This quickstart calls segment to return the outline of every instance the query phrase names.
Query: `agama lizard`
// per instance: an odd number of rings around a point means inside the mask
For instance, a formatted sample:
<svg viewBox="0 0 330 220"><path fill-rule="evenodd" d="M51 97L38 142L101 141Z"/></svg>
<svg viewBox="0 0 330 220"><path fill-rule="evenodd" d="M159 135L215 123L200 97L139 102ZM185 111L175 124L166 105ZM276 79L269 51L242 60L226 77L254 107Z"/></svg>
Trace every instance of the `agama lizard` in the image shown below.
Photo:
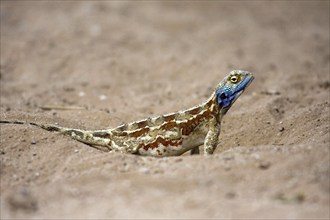
<svg viewBox="0 0 330 220"><path fill-rule="evenodd" d="M232 70L217 86L208 100L204 103L186 110L155 117L121 125L112 129L98 130L83 130L31 122L13 121L0 120L0 123L23 124L28 124L36 126L46 130L61 133L81 142L94 146L104 147L110 151L160 157L165 156L178 156L190 150L192 154L199 154L199 146L204 145L204 154L208 155L213 153L217 146L220 132L221 120L235 101L244 91L254 78L252 74L246 71L238 70Z"/></svg>

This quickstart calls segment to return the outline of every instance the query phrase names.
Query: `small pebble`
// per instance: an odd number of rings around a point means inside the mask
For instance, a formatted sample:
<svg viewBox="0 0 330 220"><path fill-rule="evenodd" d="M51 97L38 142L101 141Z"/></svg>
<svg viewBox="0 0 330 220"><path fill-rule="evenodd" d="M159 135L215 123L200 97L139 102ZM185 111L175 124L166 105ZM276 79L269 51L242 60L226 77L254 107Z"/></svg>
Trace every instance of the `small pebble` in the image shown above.
<svg viewBox="0 0 330 220"><path fill-rule="evenodd" d="M259 168L265 170L269 168L271 164L270 163L269 161L261 161L259 164Z"/></svg>
<svg viewBox="0 0 330 220"><path fill-rule="evenodd" d="M84 97L85 96L85 92L81 91L78 93L79 98L80 97Z"/></svg>
<svg viewBox="0 0 330 220"><path fill-rule="evenodd" d="M286 129L284 127L280 127L279 130L281 132L282 132Z"/></svg>
<svg viewBox="0 0 330 220"><path fill-rule="evenodd" d="M107 98L107 96L102 94L102 95L99 96L99 99L102 100L106 100Z"/></svg>
<svg viewBox="0 0 330 220"><path fill-rule="evenodd" d="M252 153L252 157L257 160L260 160L260 155L258 153L254 153L253 155Z"/></svg>
<svg viewBox="0 0 330 220"><path fill-rule="evenodd" d="M226 198L231 199L235 198L236 197L236 193L234 192L227 192L225 195Z"/></svg>

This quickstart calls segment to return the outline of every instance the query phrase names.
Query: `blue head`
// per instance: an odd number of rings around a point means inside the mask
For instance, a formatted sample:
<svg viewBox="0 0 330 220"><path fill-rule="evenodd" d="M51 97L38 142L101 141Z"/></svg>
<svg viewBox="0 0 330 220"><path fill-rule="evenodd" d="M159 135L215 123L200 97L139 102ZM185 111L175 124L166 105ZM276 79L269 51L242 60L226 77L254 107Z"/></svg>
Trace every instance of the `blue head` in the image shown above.
<svg viewBox="0 0 330 220"><path fill-rule="evenodd" d="M243 92L246 87L252 82L254 78L252 74L246 71L238 70L233 70L224 79L218 86L215 91L217 103L220 111L221 109L223 113L226 113L235 101Z"/></svg>

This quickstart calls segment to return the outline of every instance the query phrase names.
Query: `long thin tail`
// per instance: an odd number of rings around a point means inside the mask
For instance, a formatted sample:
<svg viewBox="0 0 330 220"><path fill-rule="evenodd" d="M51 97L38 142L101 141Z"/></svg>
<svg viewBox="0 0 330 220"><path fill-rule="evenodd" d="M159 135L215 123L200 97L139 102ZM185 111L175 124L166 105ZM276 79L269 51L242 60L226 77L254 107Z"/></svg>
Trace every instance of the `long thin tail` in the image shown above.
<svg viewBox="0 0 330 220"><path fill-rule="evenodd" d="M72 129L58 126L54 125L50 125L37 123L31 122L20 121L16 120L12 121L6 120L0 120L0 123L11 124L20 124L22 125L26 124L27 125L31 125L39 127L48 131L54 132L58 132L63 134L66 135L73 136L68 132L70 131L75 132L80 130L76 129Z"/></svg>
<svg viewBox="0 0 330 220"><path fill-rule="evenodd" d="M36 126L48 131L52 132L56 132L62 134L66 136L69 136L74 139L84 143L86 144L106 147L109 151L110 149L110 138L106 138L104 134L107 132L106 130L102 131L89 131L83 130L64 127L53 125L44 124L31 122L27 122L15 120L11 121L7 120L0 120L0 123L5 124L14 124L27 125L31 125ZM101 133L104 135L102 137L98 137L94 134L98 134ZM101 149L104 150L106 149Z"/></svg>

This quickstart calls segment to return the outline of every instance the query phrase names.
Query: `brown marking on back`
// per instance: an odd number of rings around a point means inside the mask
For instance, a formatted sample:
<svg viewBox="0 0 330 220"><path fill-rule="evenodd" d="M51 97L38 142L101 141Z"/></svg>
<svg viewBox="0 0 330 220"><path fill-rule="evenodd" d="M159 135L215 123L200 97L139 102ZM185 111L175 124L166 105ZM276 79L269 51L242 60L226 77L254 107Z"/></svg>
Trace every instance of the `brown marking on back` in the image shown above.
<svg viewBox="0 0 330 220"><path fill-rule="evenodd" d="M213 98L209 100L206 104L207 107L210 108L214 102L214 99Z"/></svg>
<svg viewBox="0 0 330 220"><path fill-rule="evenodd" d="M161 144L166 147L170 146L177 147L182 145L182 140L177 140L171 141L173 140L167 140L162 137L158 137L155 141L145 145L144 144L140 144L140 147L147 151L150 149L154 149L156 148Z"/></svg>
<svg viewBox="0 0 330 220"><path fill-rule="evenodd" d="M198 114L201 110L202 109L200 106L196 107L186 112L192 115Z"/></svg>
<svg viewBox="0 0 330 220"><path fill-rule="evenodd" d="M177 123L173 121L174 122L168 122L164 124L160 127L160 129L169 130L177 126Z"/></svg>
<svg viewBox="0 0 330 220"><path fill-rule="evenodd" d="M175 119L175 114L173 114L169 115L163 116L163 119L167 122L171 121Z"/></svg>
<svg viewBox="0 0 330 220"><path fill-rule="evenodd" d="M188 136L192 132L193 132L196 127L200 124L200 122L209 118L212 117L212 114L210 110L207 110L200 114L184 123L181 123L180 126L182 135Z"/></svg>
<svg viewBox="0 0 330 220"><path fill-rule="evenodd" d="M136 138L141 136L149 132L150 128L148 127L144 127L146 128L143 128L139 130L133 132L128 135L131 137L132 137Z"/></svg>
<svg viewBox="0 0 330 220"><path fill-rule="evenodd" d="M181 127L182 135L184 135L188 136L193 130L192 126L190 124L186 123L184 124L182 124Z"/></svg>
<svg viewBox="0 0 330 220"><path fill-rule="evenodd" d="M146 119L147 120L140 121L136 123L138 127L139 128L143 128L147 126L148 126L148 120Z"/></svg>

